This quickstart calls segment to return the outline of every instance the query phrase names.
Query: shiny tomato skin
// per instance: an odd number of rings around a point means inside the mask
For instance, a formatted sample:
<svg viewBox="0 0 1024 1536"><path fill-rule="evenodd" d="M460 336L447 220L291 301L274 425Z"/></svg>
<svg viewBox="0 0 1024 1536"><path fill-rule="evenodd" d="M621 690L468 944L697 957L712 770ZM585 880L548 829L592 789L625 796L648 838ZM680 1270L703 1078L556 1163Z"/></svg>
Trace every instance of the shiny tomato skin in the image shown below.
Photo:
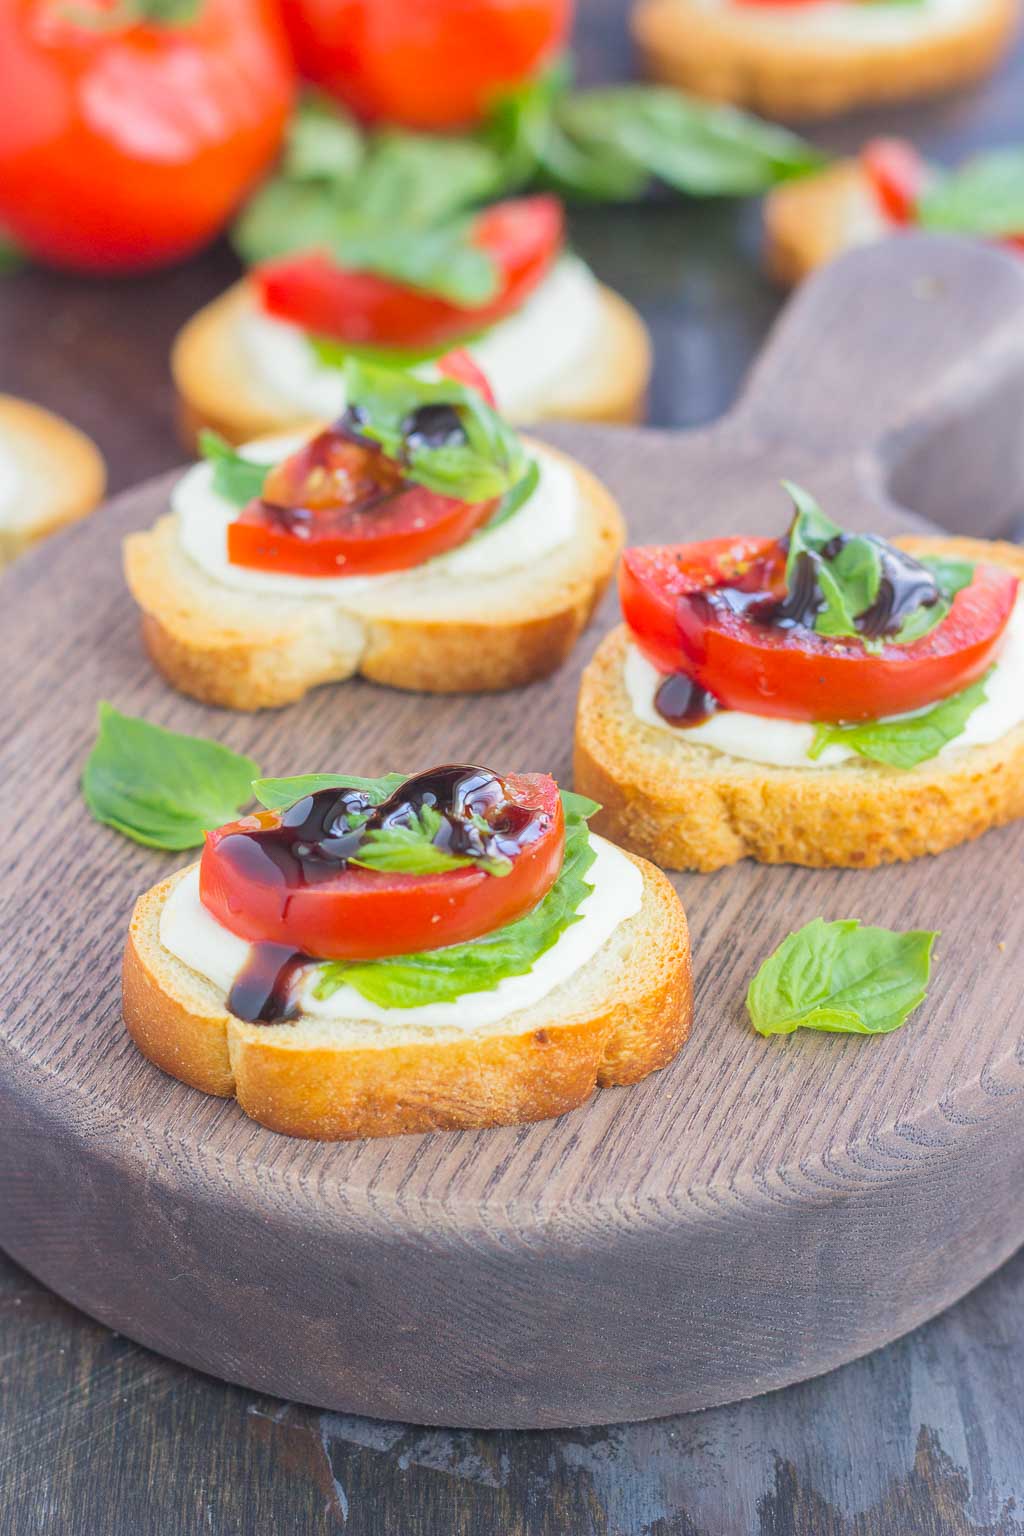
<svg viewBox="0 0 1024 1536"><path fill-rule="evenodd" d="M104 14L103 0L6 0L0 8L0 225L34 257L53 265L94 273L143 271L172 263L212 240L275 156L282 138L293 94L294 71L274 0L204 0L195 20L176 26L145 22L89 26L71 19L80 12Z"/></svg>
<svg viewBox="0 0 1024 1536"><path fill-rule="evenodd" d="M493 410L497 410L497 401L489 380L470 353L464 350L453 350L437 359L436 366L439 373L448 378L455 380L476 390Z"/></svg>
<svg viewBox="0 0 1024 1536"><path fill-rule="evenodd" d="M325 88L366 121L382 120L417 129L442 130L463 127L481 120L494 93L533 75L560 50L567 38L572 18L572 0L282 0L282 9L300 69L306 77Z"/></svg>
<svg viewBox="0 0 1024 1536"><path fill-rule="evenodd" d="M982 676L992 662L1016 601L1019 580L1002 567L978 565L972 583L957 595L945 620L932 633L909 645L886 644L874 655L856 641L831 640L803 627L785 629L758 623L692 597L717 585L726 584L753 561L765 561L775 569L776 581L769 589L779 596L777 578L783 567L782 551L774 540L736 538L681 546L651 546L626 550L619 579L623 615L640 650L661 673L683 672L715 695L724 707L764 716L822 722L854 722L911 712L963 690Z"/></svg>
<svg viewBox="0 0 1024 1536"><path fill-rule="evenodd" d="M262 308L275 317L296 324L307 332L354 345L403 348L442 348L476 333L519 308L550 270L564 243L564 213L556 198L544 194L497 203L476 216L471 239L492 256L499 270L501 286L496 296L484 304L469 308L378 275L346 269L322 252L313 251L281 258L255 268L251 275Z"/></svg>
<svg viewBox="0 0 1024 1536"><path fill-rule="evenodd" d="M307 577L372 575L409 569L462 544L494 513L496 502L469 503L438 495L419 485L410 485L376 507L362 513L314 514L301 536L276 523L259 502L252 503L228 526L228 556L230 563L243 567Z"/></svg>
<svg viewBox="0 0 1024 1536"><path fill-rule="evenodd" d="M289 889L270 860L248 861L246 870L231 855L230 839L238 834L279 824L279 812L258 812L207 834L200 865L200 901L224 927L250 942L267 941L291 947L316 959L367 960L440 948L472 940L512 922L534 908L560 873L564 850L564 817L556 783L545 774L506 775L504 781L514 800L549 817L546 828L514 858L511 872L501 877L471 866L428 877L398 874L348 867L330 881Z"/></svg>
<svg viewBox="0 0 1024 1536"><path fill-rule="evenodd" d="M910 141L894 138L879 138L870 141L861 152L861 164L878 201L887 218L901 226L915 222L917 206L928 181L928 165Z"/></svg>

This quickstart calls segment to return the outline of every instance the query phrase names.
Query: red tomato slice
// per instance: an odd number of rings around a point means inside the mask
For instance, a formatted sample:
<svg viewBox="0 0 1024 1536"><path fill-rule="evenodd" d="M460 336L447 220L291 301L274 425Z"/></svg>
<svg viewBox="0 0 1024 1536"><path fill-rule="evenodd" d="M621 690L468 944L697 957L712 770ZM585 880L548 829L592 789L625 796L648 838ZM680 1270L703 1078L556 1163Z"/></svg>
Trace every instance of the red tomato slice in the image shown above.
<svg viewBox="0 0 1024 1536"><path fill-rule="evenodd" d="M918 203L925 189L928 178L928 165L910 141L894 138L878 138L869 142L861 152L861 165L886 216L894 222L903 225L914 222Z"/></svg>
<svg viewBox="0 0 1024 1536"><path fill-rule="evenodd" d="M267 475L262 497L252 501L227 528L228 560L239 566L309 577L374 574L411 568L464 542L494 512L496 501L470 503L444 496L403 480L401 468L373 449L354 442L332 428L321 433Z"/></svg>
<svg viewBox="0 0 1024 1536"><path fill-rule="evenodd" d="M454 350L437 359L435 367L441 374L475 389L492 409L497 409L497 401L489 380L477 364L470 353L464 350Z"/></svg>
<svg viewBox="0 0 1024 1536"><path fill-rule="evenodd" d="M784 585L784 555L777 541L739 537L678 546L651 546L626 550L619 579L623 614L641 651L661 673L684 673L710 692L726 707L765 716L826 722L875 719L917 710L966 688L984 674L993 659L1016 600L1019 579L1000 567L979 564L971 584L956 595L947 618L932 632L910 645L885 644L878 653L869 653L859 641L830 639L802 626L786 628L760 623L724 604L711 605L704 594L718 588L743 584L744 589L781 595Z"/></svg>
<svg viewBox="0 0 1024 1536"><path fill-rule="evenodd" d="M438 296L378 275L346 269L322 252L307 252L264 264L251 273L263 308L272 315L291 322L311 333L350 344L411 349L440 348L487 327L520 307L550 270L564 242L564 213L557 199L546 194L501 202L476 215L470 239L493 258L501 277L498 295L479 307L462 307Z"/></svg>
<svg viewBox="0 0 1024 1536"><path fill-rule="evenodd" d="M274 838L269 847L265 835L277 833L287 812L261 811L208 833L200 864L200 895L203 905L230 931L251 942L273 942L317 959L370 959L435 949L475 939L516 920L534 907L552 885L561 870L564 848L564 817L556 783L545 774L508 775L503 781L513 819L527 812L536 835L513 856L511 872L501 877L475 866L428 876L387 873L350 866L310 882Z"/></svg>

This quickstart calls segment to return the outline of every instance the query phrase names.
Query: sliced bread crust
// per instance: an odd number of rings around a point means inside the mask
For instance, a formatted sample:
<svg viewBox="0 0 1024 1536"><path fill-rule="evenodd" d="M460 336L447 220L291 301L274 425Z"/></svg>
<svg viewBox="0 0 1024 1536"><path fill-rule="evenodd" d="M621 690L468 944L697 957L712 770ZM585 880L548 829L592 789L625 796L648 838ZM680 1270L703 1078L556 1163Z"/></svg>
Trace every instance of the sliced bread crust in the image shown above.
<svg viewBox="0 0 1024 1536"><path fill-rule="evenodd" d="M584 1103L596 1088L631 1084L669 1063L686 1039L691 1023L692 985L688 926L678 897L665 875L644 861L633 858L645 878L641 911L621 925L587 965L532 1007L484 1030L391 1028L356 1020L328 1023L306 1020L279 1026L248 1025L228 1014L222 992L166 951L159 940L160 914L181 872L146 892L135 906L123 959L123 1013L127 1029L143 1054L168 1074L211 1095L236 1096L246 1114L273 1130L296 1136L335 1140L514 1124L560 1115Z"/></svg>
<svg viewBox="0 0 1024 1536"><path fill-rule="evenodd" d="M393 687L440 693L494 691L521 686L557 669L569 653L607 587L624 538L624 524L616 504L600 482L575 462L557 455L572 466L580 494L578 529L569 543L515 572L467 581L411 575L359 596L281 597L232 589L210 578L182 552L173 515L160 519L152 530L131 535L124 541L125 578L143 613L143 637L152 661L173 687L204 702L242 710L281 706L295 701L314 686L359 675Z"/></svg>
<svg viewBox="0 0 1024 1536"><path fill-rule="evenodd" d="M856 159L840 161L819 173L778 186L764 201L764 261L770 276L786 286L795 286L813 271L862 241L858 235L860 208L869 191L862 171Z"/></svg>
<svg viewBox="0 0 1024 1536"><path fill-rule="evenodd" d="M92 511L102 499L107 478L103 459L91 439L58 416L33 403L10 396L0 395L0 453L11 456L17 480L17 517L6 521L0 508L0 566L20 554L32 544Z"/></svg>
<svg viewBox="0 0 1024 1536"><path fill-rule="evenodd" d="M309 415L292 407L247 365L239 338L239 326L255 302L252 286L243 279L193 316L177 336L170 363L178 395L180 432L187 448L193 450L200 430L211 427L236 445L260 436L310 425ZM592 362L555 397L538 419L582 420L629 424L643 420L652 365L652 349L648 330L636 310L612 290L601 287L602 334Z"/></svg>
<svg viewBox="0 0 1024 1536"><path fill-rule="evenodd" d="M863 105L896 101L938 93L978 78L991 69L1010 42L1019 17L1018 0L983 0L956 25L937 31L923 25L921 35L903 40L856 41L764 31L739 5L707 8L690 0L636 0L632 21L633 33L649 73L661 81L712 99L742 105L771 116L809 118L830 116Z"/></svg>
<svg viewBox="0 0 1024 1536"><path fill-rule="evenodd" d="M1024 815L1024 723L996 742L932 760L906 771L858 759L830 769L790 769L751 762L699 745L636 720L622 677L629 632L621 625L606 637L584 673L579 697L575 745L575 788L603 804L593 824L604 835L667 868L712 872L748 856L765 863L792 863L810 866L868 867L938 853ZM1003 564L1024 577L1024 548L979 540L912 537L895 541L908 549Z"/></svg>

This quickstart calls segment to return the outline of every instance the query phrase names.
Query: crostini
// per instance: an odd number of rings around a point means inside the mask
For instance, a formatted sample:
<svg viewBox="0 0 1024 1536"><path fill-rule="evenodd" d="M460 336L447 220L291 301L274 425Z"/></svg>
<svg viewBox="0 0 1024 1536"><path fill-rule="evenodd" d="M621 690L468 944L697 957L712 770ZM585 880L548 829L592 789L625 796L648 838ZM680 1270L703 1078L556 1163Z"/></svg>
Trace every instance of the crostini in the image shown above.
<svg viewBox="0 0 1024 1536"><path fill-rule="evenodd" d="M839 161L822 171L773 190L764 203L765 261L770 273L781 283L793 286L812 271L851 248L876 242L909 229L930 229L996 241L1019 253L1024 251L1024 157L1019 150L996 150L977 156L957 171L947 172L929 164L909 141L888 138L869 141L858 157Z"/></svg>
<svg viewBox="0 0 1024 1536"><path fill-rule="evenodd" d="M315 434L255 443L239 455L220 439L205 438L206 461L192 468L172 491L172 514L125 541L127 583L143 613L143 635L154 663L173 686L204 701L244 710L292 703L317 684L361 675L396 687L437 692L490 691L520 686L557 668L570 651L609 581L625 534L620 513L602 484L566 455L519 438L484 398L488 385L465 353L442 359L445 376L434 380L350 360L345 373L349 405L336 426Z"/></svg>
<svg viewBox="0 0 1024 1536"><path fill-rule="evenodd" d="M236 1096L246 1114L277 1132L329 1140L511 1124L556 1116L582 1104L596 1088L636 1082L671 1061L688 1034L691 1014L690 952L685 914L664 874L589 832L586 820L596 807L541 774L499 775L477 766L446 765L412 777L393 775L374 780L325 775L255 784L264 809L208 834L201 861L143 894L135 907L124 957L122 1013L141 1052L167 1073L209 1094Z"/></svg>
<svg viewBox="0 0 1024 1536"><path fill-rule="evenodd" d="M171 358L183 433L189 443L203 427L212 427L234 443L316 420L334 420L345 406L344 364L354 355L397 366L426 363L454 347L465 347L490 379L501 410L518 423L557 418L629 423L643 418L651 369L651 343L642 319L626 301L600 284L582 261L564 249L564 215L556 198L540 196L497 204L475 217L473 251L489 259L495 291L473 306L357 268L344 268L324 254L307 252L264 263L192 318L176 339Z"/></svg>
<svg viewBox="0 0 1024 1536"><path fill-rule="evenodd" d="M0 394L0 567L38 540L92 511L103 497L106 479L104 461L91 439L59 417L30 402Z"/></svg>
<svg viewBox="0 0 1024 1536"><path fill-rule="evenodd" d="M1019 20L1019 0L635 0L633 32L648 69L655 78L696 94L749 107L773 117L808 118L829 116L858 107L935 94L967 83L989 72L1009 45Z"/></svg>
<svg viewBox="0 0 1024 1536"><path fill-rule="evenodd" d="M914 536L893 541L842 532L799 488L790 487L798 508L787 535L779 540L738 536L685 545L626 549L620 574L624 624L606 637L583 675L576 727L575 787L604 803L598 825L608 836L666 867L712 871L748 856L767 863L863 867L940 852L1024 814L1024 602L1019 595L1024 549L980 540Z"/></svg>

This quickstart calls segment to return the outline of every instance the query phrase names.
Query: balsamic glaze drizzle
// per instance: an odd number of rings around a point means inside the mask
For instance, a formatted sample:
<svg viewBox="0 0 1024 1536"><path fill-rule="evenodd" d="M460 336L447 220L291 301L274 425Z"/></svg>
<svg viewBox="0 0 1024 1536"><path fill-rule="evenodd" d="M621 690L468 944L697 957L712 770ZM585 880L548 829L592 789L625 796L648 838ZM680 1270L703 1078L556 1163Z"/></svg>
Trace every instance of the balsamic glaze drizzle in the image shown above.
<svg viewBox="0 0 1024 1536"><path fill-rule="evenodd" d="M336 877L357 853L368 831L412 825L425 805L436 809L442 820L432 842L451 853L481 859L499 856L511 858L540 836L549 823L545 813L515 803L503 781L489 769L470 765L445 765L409 778L376 807L362 790L329 787L307 795L280 813L276 825L233 834L220 842L220 856L244 868L248 877L278 889L285 906L291 891L316 885ZM295 1014L294 981L311 957L288 946L270 942L252 944L249 957L230 990L227 1009L238 1018L255 1023L280 1022Z"/></svg>

